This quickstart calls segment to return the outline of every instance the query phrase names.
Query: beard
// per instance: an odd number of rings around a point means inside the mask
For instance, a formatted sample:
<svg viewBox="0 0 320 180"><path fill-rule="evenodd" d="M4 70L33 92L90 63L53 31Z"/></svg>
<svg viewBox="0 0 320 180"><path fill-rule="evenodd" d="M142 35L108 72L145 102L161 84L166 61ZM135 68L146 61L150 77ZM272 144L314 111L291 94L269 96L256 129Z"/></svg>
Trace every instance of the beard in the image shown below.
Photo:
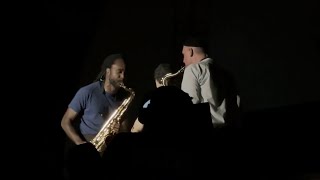
<svg viewBox="0 0 320 180"><path fill-rule="evenodd" d="M122 81L118 81L114 79L110 78L109 77L109 81L111 85L117 88L118 88L120 87L120 83L122 83Z"/></svg>

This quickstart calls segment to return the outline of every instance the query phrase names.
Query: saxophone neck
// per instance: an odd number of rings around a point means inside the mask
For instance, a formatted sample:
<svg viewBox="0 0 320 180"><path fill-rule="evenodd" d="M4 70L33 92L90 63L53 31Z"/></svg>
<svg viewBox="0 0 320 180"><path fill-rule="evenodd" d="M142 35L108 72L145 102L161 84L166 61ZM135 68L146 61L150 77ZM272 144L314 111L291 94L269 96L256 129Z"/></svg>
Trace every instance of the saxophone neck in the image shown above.
<svg viewBox="0 0 320 180"><path fill-rule="evenodd" d="M131 94L135 94L133 90L132 89L127 87L122 83L120 83L120 87L122 88Z"/></svg>
<svg viewBox="0 0 320 180"><path fill-rule="evenodd" d="M167 86L168 84L168 79L172 77L176 76L183 72L185 68L185 66L184 66L181 68L175 73L174 74L170 73L166 74L161 80L163 86Z"/></svg>
<svg viewBox="0 0 320 180"><path fill-rule="evenodd" d="M182 73L180 72L184 71L185 67L184 65L178 72L178 73Z"/></svg>

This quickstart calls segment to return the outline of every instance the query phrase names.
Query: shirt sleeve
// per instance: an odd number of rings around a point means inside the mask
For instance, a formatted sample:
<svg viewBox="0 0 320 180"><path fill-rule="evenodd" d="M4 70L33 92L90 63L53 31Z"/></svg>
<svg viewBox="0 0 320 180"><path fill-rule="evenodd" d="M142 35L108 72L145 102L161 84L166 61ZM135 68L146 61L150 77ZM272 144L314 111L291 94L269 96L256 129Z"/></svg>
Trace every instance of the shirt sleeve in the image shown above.
<svg viewBox="0 0 320 180"><path fill-rule="evenodd" d="M192 101L195 105L196 104L201 102L201 92L200 85L198 81L199 76L199 72L196 66L197 65L191 64L185 68L181 85L181 89L185 92L189 94L190 97L192 97Z"/></svg>
<svg viewBox="0 0 320 180"><path fill-rule="evenodd" d="M148 101L144 103L143 108L147 108L150 103L150 100L148 100Z"/></svg>
<svg viewBox="0 0 320 180"><path fill-rule="evenodd" d="M79 112L85 108L86 106L86 104L88 100L88 91L82 88L80 89L79 89L69 104L68 107L72 109L77 112Z"/></svg>

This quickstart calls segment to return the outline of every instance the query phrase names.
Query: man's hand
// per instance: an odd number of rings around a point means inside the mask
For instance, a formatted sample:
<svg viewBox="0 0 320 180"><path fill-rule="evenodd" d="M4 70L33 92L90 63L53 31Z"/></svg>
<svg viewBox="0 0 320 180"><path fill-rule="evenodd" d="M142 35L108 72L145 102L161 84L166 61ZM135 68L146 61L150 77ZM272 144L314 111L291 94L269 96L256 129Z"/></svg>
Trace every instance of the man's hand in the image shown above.
<svg viewBox="0 0 320 180"><path fill-rule="evenodd" d="M87 141L79 141L81 142L77 142L74 144L79 145L87 143Z"/></svg>

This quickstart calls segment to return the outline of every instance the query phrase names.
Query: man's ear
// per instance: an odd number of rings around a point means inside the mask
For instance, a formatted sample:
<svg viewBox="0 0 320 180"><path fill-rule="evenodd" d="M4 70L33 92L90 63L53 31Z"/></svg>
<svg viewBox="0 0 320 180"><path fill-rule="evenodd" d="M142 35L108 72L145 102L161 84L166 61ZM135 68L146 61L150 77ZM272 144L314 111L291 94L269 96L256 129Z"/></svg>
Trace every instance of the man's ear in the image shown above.
<svg viewBox="0 0 320 180"><path fill-rule="evenodd" d="M193 53L193 48L190 48L190 55L192 58L194 51Z"/></svg>
<svg viewBox="0 0 320 180"><path fill-rule="evenodd" d="M107 68L106 71L106 73L109 77L110 73L110 68Z"/></svg>

